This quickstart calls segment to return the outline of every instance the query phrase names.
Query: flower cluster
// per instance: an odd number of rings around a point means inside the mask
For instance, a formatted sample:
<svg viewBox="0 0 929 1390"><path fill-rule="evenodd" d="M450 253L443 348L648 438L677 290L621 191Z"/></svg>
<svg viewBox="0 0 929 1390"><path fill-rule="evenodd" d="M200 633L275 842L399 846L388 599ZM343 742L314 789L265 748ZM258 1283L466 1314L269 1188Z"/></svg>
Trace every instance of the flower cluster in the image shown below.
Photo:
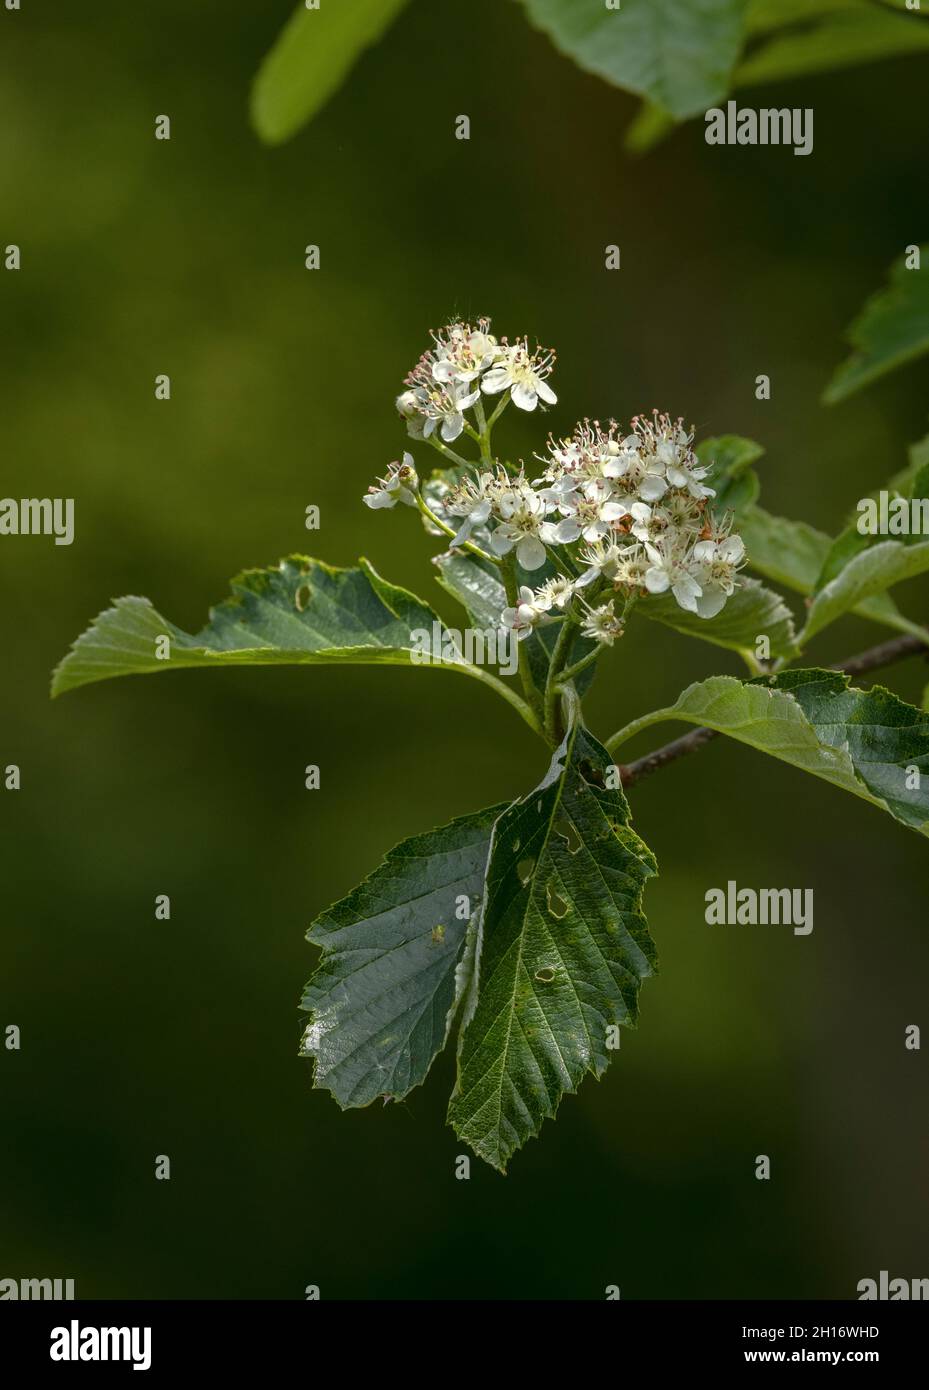
<svg viewBox="0 0 929 1390"><path fill-rule="evenodd" d="M681 608L706 619L717 615L733 592L746 555L740 536L730 533L731 519L715 515L708 500L716 495L693 448L693 431L662 412L634 418L625 430L613 422L583 421L568 438L549 438L537 478L491 457L489 426L478 407L476 428L466 425L464 412L486 395L503 393L524 411L556 399L547 382L554 354L530 352L525 339L510 344L491 335L489 319L475 326L456 322L433 336L433 345L416 366L398 403L411 434L447 452L433 434L451 443L467 428L481 446L481 462L447 476L434 512L423 500L409 453L364 498L370 507L391 507L398 501L420 504L426 516L451 535L451 548L470 547L499 562L512 554L524 572L548 571L538 588L524 585L501 616L501 624L524 639L538 624L572 611L586 637L608 646L622 633L624 610L640 596L670 594Z"/></svg>
<svg viewBox="0 0 929 1390"><path fill-rule="evenodd" d="M507 391L512 402L522 410L533 411L540 401L553 405L558 400L546 381L554 366L554 353L530 349L525 338L512 343L492 336L488 319L480 319L475 327L458 321L433 334L433 347L424 354L405 380L406 390L397 398L397 409L406 420L411 437L428 439L437 429L443 442L454 443L465 427L465 412L478 403L482 394L493 396Z"/></svg>

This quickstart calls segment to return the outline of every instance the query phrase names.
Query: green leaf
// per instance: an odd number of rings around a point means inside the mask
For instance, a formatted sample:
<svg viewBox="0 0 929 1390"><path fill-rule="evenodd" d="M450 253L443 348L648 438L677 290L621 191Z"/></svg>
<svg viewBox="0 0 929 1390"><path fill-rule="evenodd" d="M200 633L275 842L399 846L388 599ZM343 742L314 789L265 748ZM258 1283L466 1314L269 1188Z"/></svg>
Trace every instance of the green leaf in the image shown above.
<svg viewBox="0 0 929 1390"><path fill-rule="evenodd" d="M810 25L824 16L852 9L869 7L875 0L750 0L745 23L746 34L750 36L766 33L793 25Z"/></svg>
<svg viewBox="0 0 929 1390"><path fill-rule="evenodd" d="M621 789L608 790L610 757L602 746L575 722L555 754L546 777L534 792L505 811L494 828L478 940L479 992L476 1007L460 1044L458 1078L449 1109L449 1122L480 1157L503 1172L516 1149L539 1132L543 1120L554 1115L562 1095L576 1090L586 1072L601 1075L609 1062L608 1027L636 1022L639 983L656 969L656 954L640 907L644 883L657 869L650 851L631 829L628 805Z"/></svg>
<svg viewBox="0 0 929 1390"><path fill-rule="evenodd" d="M307 10L302 0L262 64L252 87L251 112L253 125L260 138L271 145L285 141L314 116L342 84L366 47L378 41L408 0L323 0L318 10Z"/></svg>
<svg viewBox="0 0 929 1390"><path fill-rule="evenodd" d="M548 34L557 47L585 69L626 90L645 96L679 120L702 112L725 95L740 46L745 0L623 0L620 10L607 9L604 0L522 0L532 22Z"/></svg>
<svg viewBox="0 0 929 1390"><path fill-rule="evenodd" d="M804 522L774 516L758 506L753 506L741 520L739 530L745 544L750 567L769 579L801 594L812 592L831 544L830 537Z"/></svg>
<svg viewBox="0 0 929 1390"><path fill-rule="evenodd" d="M353 891L315 919L306 939L322 947L323 955L304 992L300 1007L310 1015L301 1044L301 1055L314 1059L314 1085L328 1089L343 1108L364 1106L383 1096L400 1099L421 1082L448 1038L473 971L476 924L493 824L505 808L505 804L457 819L439 829L403 841L390 852L381 866Z"/></svg>
<svg viewBox="0 0 929 1390"><path fill-rule="evenodd" d="M734 75L734 87L762 84L865 63L884 58L929 50L929 28L911 20L910 15L896 14L877 3L857 4L850 0L838 9L820 4L810 7L818 12L818 22L798 26L785 32L775 32L740 63Z"/></svg>
<svg viewBox="0 0 929 1390"><path fill-rule="evenodd" d="M833 540L825 557L823 565L814 587L814 593L817 593L837 577L850 561L869 547L874 542L873 537L859 531L857 525L850 524Z"/></svg>
<svg viewBox="0 0 929 1390"><path fill-rule="evenodd" d="M929 461L922 461L919 445L910 448L911 464L882 488L873 490L866 500L872 501L879 517L882 505L879 493L887 492L890 523L885 534L892 532L896 506L902 502L906 504L908 513L912 502L929 502ZM826 556L814 590L817 594L839 575L852 559L879 542L881 531L859 530L864 515L859 504L850 515L846 527L833 542ZM920 525L910 512L907 523L915 526L913 530L896 538L904 545L917 545L929 534L929 528Z"/></svg>
<svg viewBox="0 0 929 1390"><path fill-rule="evenodd" d="M697 446L696 452L699 462L713 471L706 482L716 491L712 503L714 513L719 516L731 511L737 531L743 514L757 501L760 490L758 477L751 465L762 457L765 449L754 441L735 435L707 438Z"/></svg>
<svg viewBox="0 0 929 1390"><path fill-rule="evenodd" d="M844 613L859 606L865 601L897 583L929 570L929 541L906 546L898 540L885 540L855 554L836 575L814 597L800 641L804 643Z"/></svg>
<svg viewBox="0 0 929 1390"><path fill-rule="evenodd" d="M926 473L929 468L929 434L922 439L910 445L908 449L908 464L890 479L888 487L904 496L910 497L914 495L917 479L921 474L925 475L920 480L921 487L926 485ZM918 493L915 495L925 495L925 493Z"/></svg>
<svg viewBox="0 0 929 1390"><path fill-rule="evenodd" d="M160 615L147 598L121 597L82 635L54 673L52 696L110 677L183 668L240 665L330 663L411 663L420 650L431 657L430 664L481 677L481 672L449 653L440 621L434 611L405 590L386 583L365 560L357 569L338 569L304 556L291 556L272 568L246 571L232 582L232 596L211 611L208 624L196 635L187 634ZM159 642L168 638L170 658L159 659ZM418 630L430 635L419 645L412 636Z"/></svg>
<svg viewBox="0 0 929 1390"><path fill-rule="evenodd" d="M891 268L890 285L871 297L848 331L848 338L855 351L836 371L823 396L824 403L834 404L900 365L929 351L929 269L907 269L905 253ZM928 242L919 248L921 268L929 253ZM912 28L924 34L929 47L929 28L912 24ZM908 24L907 19L899 19L899 23Z"/></svg>
<svg viewBox="0 0 929 1390"><path fill-rule="evenodd" d="M895 819L929 836L929 714L909 706L881 686L864 691L851 687L847 676L840 672L814 669L783 672L764 681L744 682L722 675L688 687L674 705L649 717L648 723L670 718L709 727L825 780L889 812ZM908 789L908 768L920 769L920 788Z"/></svg>
<svg viewBox="0 0 929 1390"><path fill-rule="evenodd" d="M765 588L757 580L743 580L720 613L709 620L681 609L671 595L652 596L640 599L636 604L635 613L660 622L680 632L741 653L753 653L758 636L766 635L770 642L771 656L777 658L789 658L797 655L796 638L792 614L779 595Z"/></svg>
<svg viewBox="0 0 929 1390"><path fill-rule="evenodd" d="M746 546L749 566L765 577L803 595L811 594L824 567L832 544L830 537L805 523L777 517L754 505L739 521L739 530ZM884 592L857 604L854 611L859 615L899 631L922 635L923 629L903 615L889 595Z"/></svg>

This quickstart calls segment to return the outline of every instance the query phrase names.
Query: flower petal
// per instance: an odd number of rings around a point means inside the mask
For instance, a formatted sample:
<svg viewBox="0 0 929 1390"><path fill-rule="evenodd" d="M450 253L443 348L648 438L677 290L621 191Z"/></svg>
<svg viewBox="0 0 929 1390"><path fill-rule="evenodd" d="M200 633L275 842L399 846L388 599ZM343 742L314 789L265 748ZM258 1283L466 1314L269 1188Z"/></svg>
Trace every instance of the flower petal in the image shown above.
<svg viewBox="0 0 929 1390"><path fill-rule="evenodd" d="M538 397L536 392L527 388L521 384L517 383L512 386L511 393L512 402L520 409L528 412L534 411L538 402Z"/></svg>
<svg viewBox="0 0 929 1390"><path fill-rule="evenodd" d="M541 541L536 536L525 536L519 542L517 548L517 559L522 568L528 571L533 571L543 566L546 558L545 548Z"/></svg>

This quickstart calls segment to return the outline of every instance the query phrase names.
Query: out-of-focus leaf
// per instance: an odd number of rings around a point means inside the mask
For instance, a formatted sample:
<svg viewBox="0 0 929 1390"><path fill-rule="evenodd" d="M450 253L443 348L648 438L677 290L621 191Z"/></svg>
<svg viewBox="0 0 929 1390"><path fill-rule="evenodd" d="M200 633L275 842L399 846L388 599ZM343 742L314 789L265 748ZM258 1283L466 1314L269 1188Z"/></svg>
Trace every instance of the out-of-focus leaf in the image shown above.
<svg viewBox="0 0 929 1390"><path fill-rule="evenodd" d="M732 512L737 529L742 516L757 500L760 490L759 478L751 466L765 453L763 447L750 439L734 435L706 438L696 447L696 454L701 464L713 470L706 483L716 491L711 505L718 516Z"/></svg>
<svg viewBox="0 0 929 1390"><path fill-rule="evenodd" d="M929 570L929 541L905 546L900 540L883 540L853 555L839 572L815 596L809 611L806 624L799 640L803 644L841 615L903 580L914 577Z"/></svg>
<svg viewBox="0 0 929 1390"><path fill-rule="evenodd" d="M618 86L648 98L678 120L700 113L726 95L740 45L746 0L623 0L620 9L608 9L603 0L522 0L532 22L548 34L556 46L580 66Z"/></svg>
<svg viewBox="0 0 929 1390"><path fill-rule="evenodd" d="M749 566L765 577L803 595L812 595L832 545L831 537L804 523L775 516L754 505L745 514L739 522L739 531L745 542ZM879 593L856 604L854 611L861 616L896 630L925 637L925 629L903 615L888 593Z"/></svg>
<svg viewBox="0 0 929 1390"><path fill-rule="evenodd" d="M929 351L929 265L924 264L929 256L929 243L919 247L919 268L906 269L907 253L892 266L889 286L871 297L849 329L848 338L855 352L836 371L823 396L825 403L834 404L900 365ZM929 41L929 27L923 30Z"/></svg>
<svg viewBox="0 0 929 1390"><path fill-rule="evenodd" d="M624 138L624 148L631 154L645 154L668 136L677 124L673 116L655 103L644 100L632 121L626 130Z"/></svg>
<svg viewBox="0 0 929 1390"><path fill-rule="evenodd" d="M823 13L818 23L782 32L774 31L768 40L752 51L741 61L734 75L734 86L741 87L772 82L855 65L880 59L929 50L929 27L876 3L859 6L848 4L833 12Z"/></svg>
<svg viewBox="0 0 929 1390"><path fill-rule="evenodd" d="M341 85L365 48L377 41L409 0L322 0L318 9L309 9L301 2L264 60L255 79L251 97L252 122L258 135L269 144L282 143L309 121Z"/></svg>

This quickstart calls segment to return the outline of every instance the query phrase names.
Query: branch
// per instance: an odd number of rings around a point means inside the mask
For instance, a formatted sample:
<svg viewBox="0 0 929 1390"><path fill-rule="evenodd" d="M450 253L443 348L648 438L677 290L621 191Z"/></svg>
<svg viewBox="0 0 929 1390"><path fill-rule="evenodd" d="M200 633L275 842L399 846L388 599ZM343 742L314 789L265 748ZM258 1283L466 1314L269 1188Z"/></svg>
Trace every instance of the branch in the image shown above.
<svg viewBox="0 0 929 1390"><path fill-rule="evenodd" d="M623 788L628 787L643 777L700 748L718 736L717 731L704 727L699 727L634 761L619 768ZM842 662L832 664L831 669L839 670L850 676L858 676L887 666L920 652L929 659L928 640L917 634L908 634L877 645Z"/></svg>
<svg viewBox="0 0 929 1390"><path fill-rule="evenodd" d="M893 664L911 655L922 652L929 657L925 637L916 634L902 636L880 644L842 662L834 663L834 668L842 671L851 676L855 676Z"/></svg>

